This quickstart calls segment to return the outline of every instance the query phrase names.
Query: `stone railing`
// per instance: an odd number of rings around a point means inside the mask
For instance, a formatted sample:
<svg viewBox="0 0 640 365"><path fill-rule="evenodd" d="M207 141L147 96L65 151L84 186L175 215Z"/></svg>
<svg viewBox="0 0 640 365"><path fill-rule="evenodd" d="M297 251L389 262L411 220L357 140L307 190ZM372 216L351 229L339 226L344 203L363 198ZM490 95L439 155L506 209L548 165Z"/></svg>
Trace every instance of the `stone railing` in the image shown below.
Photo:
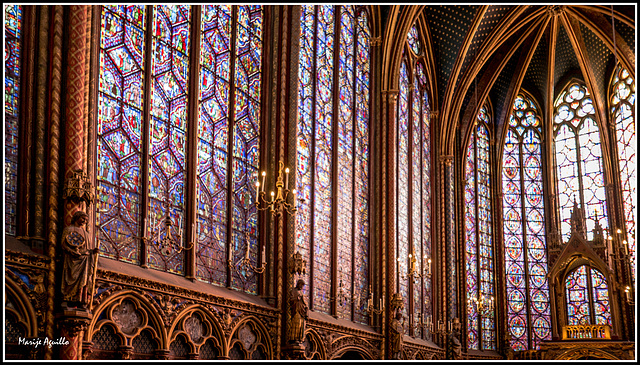
<svg viewBox="0 0 640 365"><path fill-rule="evenodd" d="M611 339L611 333L609 325L569 325L567 326L563 326L562 331L562 340L589 339L593 339L598 340L607 339L607 340Z"/></svg>

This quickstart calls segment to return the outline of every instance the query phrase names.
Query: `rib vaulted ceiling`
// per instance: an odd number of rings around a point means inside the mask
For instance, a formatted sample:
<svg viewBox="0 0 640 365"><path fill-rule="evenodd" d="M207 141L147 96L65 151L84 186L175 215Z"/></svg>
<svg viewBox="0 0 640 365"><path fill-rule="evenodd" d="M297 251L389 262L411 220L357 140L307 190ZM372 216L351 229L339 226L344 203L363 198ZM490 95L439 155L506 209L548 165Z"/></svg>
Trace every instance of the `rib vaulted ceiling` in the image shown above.
<svg viewBox="0 0 640 365"><path fill-rule="evenodd" d="M606 114L606 94L615 59L635 77L635 5L518 5L499 5L421 5L416 18L426 33L434 61L435 83L434 88L441 120L464 133L476 112L476 99L480 105L488 96L493 106L496 133L500 134L516 93L523 87L540 103L543 110L550 110L549 105L568 80L574 77L583 80L592 92L602 119ZM389 25L408 30L412 24L399 20L404 14L414 14L405 6L390 6L381 12Z"/></svg>

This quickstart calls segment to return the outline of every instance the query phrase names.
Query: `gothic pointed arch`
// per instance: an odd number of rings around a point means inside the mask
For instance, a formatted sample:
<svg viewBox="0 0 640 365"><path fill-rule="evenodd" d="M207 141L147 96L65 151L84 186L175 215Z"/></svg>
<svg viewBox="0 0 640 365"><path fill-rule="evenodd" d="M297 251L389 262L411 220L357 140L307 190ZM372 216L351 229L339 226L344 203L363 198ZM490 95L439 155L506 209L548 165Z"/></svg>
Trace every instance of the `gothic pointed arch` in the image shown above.
<svg viewBox="0 0 640 365"><path fill-rule="evenodd" d="M168 340L171 344L181 334L185 337L182 343L187 342L197 355L199 359L214 359L227 352L225 347L226 343L223 329L212 313L206 307L199 304L194 304L183 309L173 321L171 326L168 331Z"/></svg>
<svg viewBox="0 0 640 365"><path fill-rule="evenodd" d="M593 242L588 242L583 234L575 232L571 237L551 267L548 275L552 292L555 296L555 313L552 313L558 331L557 336L566 331L567 326L575 325L594 324L608 325L615 332L618 326L618 321L614 293L616 285L614 275L608 265L594 249Z"/></svg>
<svg viewBox="0 0 640 365"><path fill-rule="evenodd" d="M264 360L274 358L273 349L269 332L260 321L250 317L247 317L237 323L231 331L231 335L227 342L228 354L228 358L232 360Z"/></svg>
<svg viewBox="0 0 640 365"><path fill-rule="evenodd" d="M25 338L35 338L37 335L37 319L36 312L28 296L18 283L9 276L5 276L5 280L6 288L4 301L5 315L5 343L18 343L20 337Z"/></svg>
<svg viewBox="0 0 640 365"><path fill-rule="evenodd" d="M498 166L503 166L500 172L502 180L501 188L503 217L505 283L507 307L506 315L508 332L511 336L511 345L514 350L520 351L537 348L540 342L551 338L550 298L547 277L548 270L543 183L543 134L542 111L531 95L522 90L517 95L510 114L502 150L502 156L498 156Z"/></svg>
<svg viewBox="0 0 640 365"><path fill-rule="evenodd" d="M93 342L93 348L101 348L95 341L102 341L110 348L114 346L114 342L119 342L121 346L132 346L135 353L152 355L158 350L167 348L168 344L167 334L164 325L164 321L161 317L163 310L149 297L135 290L122 290L93 308L93 312L96 313L84 334L84 340Z"/></svg>
<svg viewBox="0 0 640 365"><path fill-rule="evenodd" d="M494 350L496 346L496 327L494 243L492 221L493 210L491 180L492 172L490 148L493 126L491 104L486 100L476 116L468 137L462 160L464 188L463 198L464 206L463 218L464 224L464 260L466 292L465 298L466 320L465 326L467 331L466 342L468 349L477 350Z"/></svg>

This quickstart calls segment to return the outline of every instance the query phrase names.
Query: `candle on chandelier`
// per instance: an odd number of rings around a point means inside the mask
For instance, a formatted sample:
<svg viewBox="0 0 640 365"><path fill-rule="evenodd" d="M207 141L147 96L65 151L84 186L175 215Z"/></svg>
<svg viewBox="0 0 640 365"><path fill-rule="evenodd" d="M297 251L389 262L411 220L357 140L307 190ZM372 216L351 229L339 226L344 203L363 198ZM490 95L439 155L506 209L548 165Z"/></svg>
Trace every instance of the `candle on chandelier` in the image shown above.
<svg viewBox="0 0 640 365"><path fill-rule="evenodd" d="M265 247L263 246L262 245L261 256L262 260L262 264L265 265L266 263Z"/></svg>
<svg viewBox="0 0 640 365"><path fill-rule="evenodd" d="M256 201L255 199L256 204L258 203L260 183L258 180L256 183Z"/></svg>
<svg viewBox="0 0 640 365"><path fill-rule="evenodd" d="M262 174L262 190L264 193L265 183L266 175L266 171L263 171Z"/></svg>
<svg viewBox="0 0 640 365"><path fill-rule="evenodd" d="M296 196L297 192L296 189L293 189L292 194L293 192L293 205L295 209L296 200Z"/></svg>
<svg viewBox="0 0 640 365"><path fill-rule="evenodd" d="M289 168L287 168L289 167L285 168L285 190L288 190L288 182L289 172Z"/></svg>
<svg viewBox="0 0 640 365"><path fill-rule="evenodd" d="M156 228L157 228L157 235L156 242L159 242L160 240L160 224L158 224Z"/></svg>
<svg viewBox="0 0 640 365"><path fill-rule="evenodd" d="M275 200L275 192L273 191L271 191L271 197L272 197L271 201L274 202Z"/></svg>

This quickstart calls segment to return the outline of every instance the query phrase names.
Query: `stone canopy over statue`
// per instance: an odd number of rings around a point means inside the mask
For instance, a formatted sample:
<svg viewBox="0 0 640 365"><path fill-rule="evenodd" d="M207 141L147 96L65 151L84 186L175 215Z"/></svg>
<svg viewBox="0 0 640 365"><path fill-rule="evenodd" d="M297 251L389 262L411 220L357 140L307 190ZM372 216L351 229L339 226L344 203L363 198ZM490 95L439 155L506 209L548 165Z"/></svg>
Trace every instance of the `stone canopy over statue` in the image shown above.
<svg viewBox="0 0 640 365"><path fill-rule="evenodd" d="M96 248L90 249L88 246L91 241L87 232L84 227L88 220L87 214L81 211L77 211L72 217L71 224L63 229L62 235L63 267L63 274L61 286L61 290L63 298L63 308L79 308L86 309L89 302L93 285L92 285L98 249Z"/></svg>

